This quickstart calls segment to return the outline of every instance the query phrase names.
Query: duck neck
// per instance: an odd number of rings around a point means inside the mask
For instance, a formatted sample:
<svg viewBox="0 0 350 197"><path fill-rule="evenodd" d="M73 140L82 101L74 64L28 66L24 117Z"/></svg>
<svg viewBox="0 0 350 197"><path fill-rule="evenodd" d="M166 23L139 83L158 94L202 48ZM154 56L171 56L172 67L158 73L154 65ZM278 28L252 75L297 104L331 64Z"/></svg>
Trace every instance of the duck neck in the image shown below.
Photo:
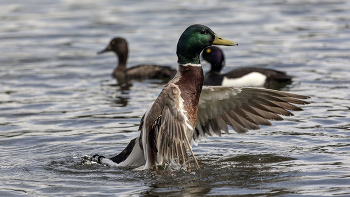
<svg viewBox="0 0 350 197"><path fill-rule="evenodd" d="M125 54L117 53L116 51L116 55L118 56L118 62L117 66L114 70L112 74L112 75L118 79L118 82L123 81L125 76L124 70L125 72L126 68L126 64L128 56L128 52L124 53Z"/></svg>
<svg viewBox="0 0 350 197"><path fill-rule="evenodd" d="M220 72L223 66L222 67L222 63L211 63L211 68L209 72L216 74L220 74Z"/></svg>
<svg viewBox="0 0 350 197"><path fill-rule="evenodd" d="M126 65L128 56L128 51L126 51L122 54L123 53L116 53L118 57L118 62L117 69L120 70L124 70L126 69Z"/></svg>
<svg viewBox="0 0 350 197"><path fill-rule="evenodd" d="M178 54L178 62L180 66L182 65L186 65L190 64L195 65L200 65L199 53L194 55L192 53L194 52L190 51L192 52L183 52ZM191 55L188 55L189 54Z"/></svg>

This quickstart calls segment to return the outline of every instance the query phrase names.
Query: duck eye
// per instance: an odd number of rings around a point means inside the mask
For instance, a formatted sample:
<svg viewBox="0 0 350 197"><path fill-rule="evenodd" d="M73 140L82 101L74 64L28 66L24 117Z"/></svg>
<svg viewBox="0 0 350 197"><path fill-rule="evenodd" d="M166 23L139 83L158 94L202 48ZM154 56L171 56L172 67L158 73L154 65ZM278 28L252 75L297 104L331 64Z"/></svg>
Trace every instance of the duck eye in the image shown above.
<svg viewBox="0 0 350 197"><path fill-rule="evenodd" d="M200 33L202 34L206 34L206 32L203 28L203 31L202 29Z"/></svg>

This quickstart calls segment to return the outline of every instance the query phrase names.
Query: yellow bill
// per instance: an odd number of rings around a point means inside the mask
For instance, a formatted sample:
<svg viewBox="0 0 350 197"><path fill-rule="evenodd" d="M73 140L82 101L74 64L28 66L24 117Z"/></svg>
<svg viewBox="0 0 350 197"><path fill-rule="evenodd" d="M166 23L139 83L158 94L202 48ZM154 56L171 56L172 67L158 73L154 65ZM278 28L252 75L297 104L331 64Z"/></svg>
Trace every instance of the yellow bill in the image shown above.
<svg viewBox="0 0 350 197"><path fill-rule="evenodd" d="M235 42L230 40L227 40L215 34L215 38L213 43L211 44L215 45L219 45L232 46L238 45L239 44Z"/></svg>

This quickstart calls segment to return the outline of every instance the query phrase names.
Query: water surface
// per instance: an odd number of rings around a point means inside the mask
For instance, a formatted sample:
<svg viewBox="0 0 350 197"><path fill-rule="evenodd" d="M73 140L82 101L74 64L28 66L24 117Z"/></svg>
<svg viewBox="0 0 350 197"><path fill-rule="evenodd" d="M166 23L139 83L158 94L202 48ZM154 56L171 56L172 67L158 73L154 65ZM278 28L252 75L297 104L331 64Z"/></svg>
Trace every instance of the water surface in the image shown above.
<svg viewBox="0 0 350 197"><path fill-rule="evenodd" d="M59 195L80 196L106 195L135 196L171 195L176 196L230 195L245 196L296 196L300 195L317 196L350 196L350 70L350 3L344 0L332 1L285 1L277 0L261 1L113 1L109 0L99 1L41 1L31 0L20 2L6 0L0 2L2 10L0 14L0 145L1 156L0 167L0 196L55 196ZM117 61L113 54L97 56L96 52L104 48L112 37L121 36L128 39L130 51L128 64L155 63L177 67L175 51L178 38L187 26L196 23L207 25L220 36L239 42L238 47L223 47L226 57L226 72L234 67L255 66L282 70L296 77L293 83L282 90L310 96L311 105L303 106L304 111L295 113L294 117L285 117L286 121L273 122L273 126L242 134L232 132L221 137L209 137L193 148L202 169L189 172L183 170L145 171L135 171L129 168L118 168L85 163L84 155L100 154L110 156L120 152L136 135L140 119L165 84L158 80L135 81L129 86L119 86L110 75ZM208 64L203 63L204 70L208 71Z"/></svg>

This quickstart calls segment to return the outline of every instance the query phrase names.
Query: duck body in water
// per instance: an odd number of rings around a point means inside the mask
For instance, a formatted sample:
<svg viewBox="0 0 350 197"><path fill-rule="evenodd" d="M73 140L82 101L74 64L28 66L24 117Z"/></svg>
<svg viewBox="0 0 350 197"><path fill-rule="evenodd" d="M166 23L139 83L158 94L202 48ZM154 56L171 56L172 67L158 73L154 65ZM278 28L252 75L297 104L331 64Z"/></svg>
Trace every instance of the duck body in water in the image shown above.
<svg viewBox="0 0 350 197"><path fill-rule="evenodd" d="M140 135L131 141L123 151L114 157L108 158L94 154L93 159L100 163L115 166L134 166L140 169L151 169L172 162L180 164L187 164L190 168L190 161L187 151L189 150L198 168L200 168L193 153L191 144L196 144L201 137L216 135L221 136L221 131L228 133L228 124L238 133L245 133L249 129L259 129L259 125L272 125L268 120L284 120L278 114L289 116L294 115L288 110L303 110L292 104L308 104L302 100L308 97L274 90L255 88L240 88L217 86L203 86L204 77L199 55L204 48L211 45L220 45L233 46L238 44L222 38L217 35L208 27L199 24L189 26L182 34L177 45L177 52L179 68L175 76L163 89L157 98L143 116L139 127Z"/></svg>
<svg viewBox="0 0 350 197"><path fill-rule="evenodd" d="M215 46L209 46L203 50L202 54L202 58L211 64L211 68L209 72L207 72L204 78L204 85L221 86L249 87L263 87L267 88L278 89L284 87L292 82L292 76L287 75L285 72L269 69L254 67L247 67L235 69L227 73L223 74L220 73L222 69L225 65L225 57L223 51L219 48Z"/></svg>
<svg viewBox="0 0 350 197"><path fill-rule="evenodd" d="M107 52L113 52L117 55L118 59L118 65L114 70L112 74L113 77L117 78L118 82L123 82L135 79L170 79L174 77L177 71L168 66L156 65L151 64L141 65L135 66L127 69L127 65L128 53L129 53L127 41L123 38L117 37L112 39L107 47L103 50L97 53L100 54Z"/></svg>

